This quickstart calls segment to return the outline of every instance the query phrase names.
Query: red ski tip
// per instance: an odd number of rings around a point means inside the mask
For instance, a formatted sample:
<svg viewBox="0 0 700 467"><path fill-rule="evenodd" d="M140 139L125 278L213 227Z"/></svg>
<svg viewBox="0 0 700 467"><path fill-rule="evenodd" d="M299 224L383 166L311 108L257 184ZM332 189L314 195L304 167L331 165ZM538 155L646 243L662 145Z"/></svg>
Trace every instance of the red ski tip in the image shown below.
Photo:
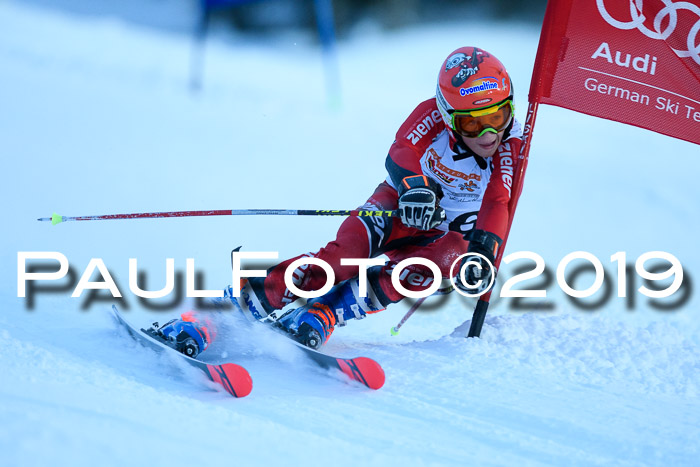
<svg viewBox="0 0 700 467"><path fill-rule="evenodd" d="M252 390L252 380L247 370L239 365L231 363L217 365L206 365L212 380L222 385L227 392L233 396L238 398L248 396Z"/></svg>
<svg viewBox="0 0 700 467"><path fill-rule="evenodd" d="M339 366L342 371L351 378L362 383L369 388L376 390L381 388L385 382L385 374L381 366L375 361L366 357L359 357L351 359L338 359Z"/></svg>

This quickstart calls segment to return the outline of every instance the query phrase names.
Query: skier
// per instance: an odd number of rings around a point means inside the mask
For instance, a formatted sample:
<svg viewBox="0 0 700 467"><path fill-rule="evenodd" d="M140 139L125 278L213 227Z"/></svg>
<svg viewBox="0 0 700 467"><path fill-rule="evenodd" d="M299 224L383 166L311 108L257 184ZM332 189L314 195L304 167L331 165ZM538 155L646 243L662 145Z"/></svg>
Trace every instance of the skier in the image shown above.
<svg viewBox="0 0 700 467"><path fill-rule="evenodd" d="M476 47L461 47L450 54L440 68L436 95L418 105L399 129L386 159L387 176L360 210L399 210L400 218L368 217L349 217L340 226L336 238L318 251L286 260L269 269L265 278L251 278L242 280L238 302L245 313L258 320L270 321L291 334L296 340L312 348L318 348L326 342L336 326L345 325L346 321L380 311L404 298L392 284L391 271L402 259L419 257L430 260L438 266L444 279L449 277L452 263L465 253L465 280L470 288L489 283L495 272L477 254L481 254L493 264L508 225L514 157L520 151L522 130L514 115L512 83L504 65L491 53ZM304 256L321 259L331 266L335 274L335 285L330 292L280 316L280 311L298 298L285 286L284 273L290 263ZM293 285L304 291L320 290L326 283L326 273L320 266L305 264L293 272ZM415 263L404 270L399 280L406 290L419 291L427 289L433 281L433 274L428 267ZM340 265L341 258L374 258L385 254L390 261L367 269L367 297L361 297L358 266ZM182 327L176 322L170 326L171 332L181 332ZM236 300L233 288L229 287L227 295L232 300Z"/></svg>

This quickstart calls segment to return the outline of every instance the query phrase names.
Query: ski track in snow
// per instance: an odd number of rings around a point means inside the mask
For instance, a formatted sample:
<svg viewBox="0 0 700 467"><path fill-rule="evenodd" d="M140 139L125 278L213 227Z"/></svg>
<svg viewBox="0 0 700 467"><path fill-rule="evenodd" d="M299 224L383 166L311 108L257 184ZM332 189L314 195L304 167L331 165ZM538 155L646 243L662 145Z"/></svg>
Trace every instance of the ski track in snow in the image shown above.
<svg viewBox="0 0 700 467"><path fill-rule="evenodd" d="M5 350L0 357L8 386L2 391L5 440L18 438L25 441L11 448L20 463L34 455L37 443L56 448L72 462L88 462L91 454L69 447L86 445L115 454L114 461L121 460L108 436L120 436L145 461L163 462L168 456L168 447L184 443L211 451L234 435L237 455L262 462L275 460L275 452L261 452L255 441L259 430L277 436L275 451L302 462L305 456L292 454L302 445L332 444L339 462L347 461L347 452L372 464L423 459L428 462L450 463L458 459L477 458L504 464L521 463L560 465L574 459L581 464L612 463L688 463L697 453L692 446L700 433L696 421L698 377L698 349L674 329L658 330L658 323L634 332L624 326L605 328L569 317L541 319L527 315L521 318L489 318L480 341L448 336L432 342L369 346L362 353L381 361L388 375L386 386L375 393L352 383L342 384L343 375L328 377L301 358L286 362L264 356L236 359L250 370L255 382L253 395L234 401L221 391L213 392L202 374L141 348L106 319L101 319L98 334L67 350L48 345L44 347L14 338L8 330L1 331ZM76 354L92 341L91 349L103 344L95 357ZM667 337L668 342L653 342L651 335Z"/></svg>
<svg viewBox="0 0 700 467"><path fill-rule="evenodd" d="M552 312L511 312L503 302L491 307L480 339L465 339L471 306L453 296L433 312L427 302L394 339L387 334L410 305L402 304L336 331L326 350L335 356L371 356L383 365L388 379L380 391L369 390L337 373L318 369L281 337L251 328L216 343L206 358L223 358L244 365L253 376L254 390L246 399L233 399L193 368L139 346L115 325L107 312L111 302L70 298L70 289L36 296L33 311L16 294L17 251L61 251L79 275L92 257L102 257L126 298L120 304L134 323L145 325L177 314L144 310L128 290L128 258L136 257L153 290L163 282L163 258L175 258L177 271L184 271L184 258L195 258L209 289L218 289L230 280L228 251L241 244L249 251L279 250L281 258L319 248L334 234L340 219L214 218L74 223L52 227L33 220L57 212L64 215L222 208L345 209L360 205L384 176L384 157L396 129L415 104L432 95L436 66L450 49L489 38L485 47L507 63L516 84L518 113L521 119L539 31L525 26L448 24L384 33L364 24L340 45L342 105L333 111L326 106L320 53L303 37L283 37L266 41L215 34L207 47L205 89L197 96L186 90L190 37L164 34L111 19L80 17L9 1L0 4L0 68L2 72L0 126L1 186L6 224L0 254L5 265L0 300L0 452L6 465L311 465L698 465L700 438L700 324L696 297L676 312L659 312L640 296L631 312L623 299L613 299L597 313L575 310L556 291L547 297L557 308ZM696 241L699 225L698 147L651 133L557 109L543 108L540 114L525 188L507 250L536 252L552 267L571 250L591 251L613 272L607 257L624 250L632 260L645 251L665 250L679 256L690 279L700 264Z"/></svg>

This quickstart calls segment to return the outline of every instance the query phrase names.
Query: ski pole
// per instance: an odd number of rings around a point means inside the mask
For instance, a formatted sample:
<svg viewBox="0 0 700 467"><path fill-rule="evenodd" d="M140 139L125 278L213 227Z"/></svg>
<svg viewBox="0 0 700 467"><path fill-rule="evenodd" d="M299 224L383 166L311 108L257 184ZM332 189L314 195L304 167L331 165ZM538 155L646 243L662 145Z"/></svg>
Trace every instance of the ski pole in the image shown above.
<svg viewBox="0 0 700 467"><path fill-rule="evenodd" d="M189 211L156 212L140 213L98 215L84 216L62 216L54 213L51 217L38 218L37 221L49 221L54 225L64 222L73 221L82 221L124 219L157 218L180 217L211 216L268 215L322 216L370 217L389 217L398 216L398 211L386 210L294 210L269 209L242 209L238 210L223 210Z"/></svg>
<svg viewBox="0 0 700 467"><path fill-rule="evenodd" d="M392 337L398 335L400 329L403 325L413 314L421 305L425 301L426 297L421 297L415 302L404 316L396 326L392 327L391 332Z"/></svg>
<svg viewBox="0 0 700 467"><path fill-rule="evenodd" d="M398 335L400 329L405 323L423 303L427 297L421 297L415 302L404 316L396 326L392 327L391 332L392 337ZM436 291L433 295L446 295L452 291L452 287L448 286L440 289Z"/></svg>

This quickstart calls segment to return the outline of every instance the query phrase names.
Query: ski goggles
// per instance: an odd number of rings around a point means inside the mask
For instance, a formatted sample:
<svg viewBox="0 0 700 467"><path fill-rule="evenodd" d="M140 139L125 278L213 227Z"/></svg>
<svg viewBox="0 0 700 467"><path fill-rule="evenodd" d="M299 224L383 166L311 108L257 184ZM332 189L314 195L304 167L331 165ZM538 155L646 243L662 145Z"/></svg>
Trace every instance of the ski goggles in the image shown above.
<svg viewBox="0 0 700 467"><path fill-rule="evenodd" d="M470 138L476 138L481 136L487 132L497 133L505 129L511 122L514 111L514 105L512 100L508 99L498 104L485 108L467 111L456 110L451 113L452 128L460 135Z"/></svg>

